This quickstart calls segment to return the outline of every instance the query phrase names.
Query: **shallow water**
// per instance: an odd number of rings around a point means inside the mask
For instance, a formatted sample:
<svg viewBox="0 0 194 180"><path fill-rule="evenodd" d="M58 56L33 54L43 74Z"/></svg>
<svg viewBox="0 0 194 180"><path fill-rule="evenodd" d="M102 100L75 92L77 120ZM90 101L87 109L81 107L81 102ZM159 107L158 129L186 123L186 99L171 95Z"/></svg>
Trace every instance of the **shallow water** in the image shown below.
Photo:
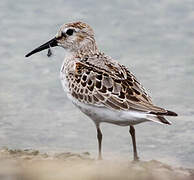
<svg viewBox="0 0 194 180"><path fill-rule="evenodd" d="M96 132L92 121L82 114L67 99L61 87L59 76L59 70L65 54L64 50L59 48L53 49L54 55L48 59L46 50L27 59L23 56L36 47L53 37L60 25L66 22L77 20L85 21L92 26L96 34L96 39L101 50L127 66L139 79L151 95L155 104L177 112L179 117L169 119L173 122L173 126L168 126L151 123L146 123L136 126L138 148L140 157L147 160L155 159L174 164L189 166L194 166L194 95L194 50L194 6L193 1L185 0L172 1L168 0L158 1L151 0L123 1L116 0L108 1L94 1L84 0L80 1L62 0L51 1L25 0L2 0L0 4L0 30L1 34L0 49L1 60L0 61L0 147L7 146L11 148L35 148L44 151L72 151L77 152L90 151L95 158L97 150ZM127 127L119 127L112 125L102 124L103 136L103 147L104 155L107 159L115 156L128 157L132 160L132 152L131 141Z"/></svg>

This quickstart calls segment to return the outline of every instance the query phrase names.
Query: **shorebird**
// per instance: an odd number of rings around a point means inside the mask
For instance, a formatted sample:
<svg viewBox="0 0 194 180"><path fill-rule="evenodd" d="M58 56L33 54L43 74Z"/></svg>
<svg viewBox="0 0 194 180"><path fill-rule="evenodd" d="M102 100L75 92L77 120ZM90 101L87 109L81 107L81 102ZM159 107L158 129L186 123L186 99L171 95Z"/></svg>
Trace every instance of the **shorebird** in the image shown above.
<svg viewBox="0 0 194 180"><path fill-rule="evenodd" d="M27 54L26 58L40 51L57 46L63 47L67 53L61 68L60 73L61 82L64 90L67 94L67 96L81 111L92 119L96 127L98 143L98 159L102 159L102 133L100 127L100 123L104 122L122 126L129 126L129 130L132 140L134 161L139 161L136 145L135 130L134 125L144 122L149 121L165 124L172 124L163 116L177 116L176 113L154 105L149 95L134 75L125 66L98 50L94 35L93 29L87 24L83 22L74 22L62 25L54 38Z"/></svg>

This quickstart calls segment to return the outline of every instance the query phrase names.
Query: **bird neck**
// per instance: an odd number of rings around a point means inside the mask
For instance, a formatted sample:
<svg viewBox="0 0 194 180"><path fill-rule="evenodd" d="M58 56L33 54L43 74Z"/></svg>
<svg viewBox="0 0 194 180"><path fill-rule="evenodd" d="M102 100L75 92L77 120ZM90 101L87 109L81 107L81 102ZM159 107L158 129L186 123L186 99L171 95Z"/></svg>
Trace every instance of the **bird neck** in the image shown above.
<svg viewBox="0 0 194 180"><path fill-rule="evenodd" d="M71 54L75 57L81 57L79 58L87 56L92 56L94 54L98 53L99 51L97 47L97 45L95 41L91 41L87 43L88 44L83 45L78 49L71 51Z"/></svg>

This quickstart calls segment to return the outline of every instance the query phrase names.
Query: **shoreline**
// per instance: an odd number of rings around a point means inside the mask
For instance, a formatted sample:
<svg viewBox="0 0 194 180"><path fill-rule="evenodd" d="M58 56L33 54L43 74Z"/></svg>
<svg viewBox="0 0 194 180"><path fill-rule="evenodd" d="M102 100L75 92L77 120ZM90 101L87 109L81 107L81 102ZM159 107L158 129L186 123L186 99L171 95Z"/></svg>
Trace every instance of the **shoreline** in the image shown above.
<svg viewBox="0 0 194 180"><path fill-rule="evenodd" d="M173 167L169 165L163 163L156 160L146 161L142 161L135 163L127 161L119 160L96 160L90 156L89 152L85 152L80 154L68 152L58 153L53 154L41 153L37 150L26 150L2 148L0 151L0 179L4 180L5 179L20 180L18 179L27 180L65 180L77 180L81 179L86 180L116 180L120 179L125 180L125 179L132 180L194 180L194 169L185 168L181 167Z"/></svg>

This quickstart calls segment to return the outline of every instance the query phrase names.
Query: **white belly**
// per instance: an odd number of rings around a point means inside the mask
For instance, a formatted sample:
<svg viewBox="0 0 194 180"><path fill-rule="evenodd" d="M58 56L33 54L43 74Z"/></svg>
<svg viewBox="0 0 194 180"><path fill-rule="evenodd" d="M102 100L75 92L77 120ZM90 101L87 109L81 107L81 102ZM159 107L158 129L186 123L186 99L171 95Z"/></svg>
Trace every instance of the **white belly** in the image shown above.
<svg viewBox="0 0 194 180"><path fill-rule="evenodd" d="M123 126L135 125L146 121L150 121L147 119L147 115L144 113L139 112L135 111L122 111L109 109L103 106L101 106L91 105L80 102L70 95L68 95L68 97L82 112L88 116L93 120L95 124L98 124L102 122L110 123L118 125Z"/></svg>

